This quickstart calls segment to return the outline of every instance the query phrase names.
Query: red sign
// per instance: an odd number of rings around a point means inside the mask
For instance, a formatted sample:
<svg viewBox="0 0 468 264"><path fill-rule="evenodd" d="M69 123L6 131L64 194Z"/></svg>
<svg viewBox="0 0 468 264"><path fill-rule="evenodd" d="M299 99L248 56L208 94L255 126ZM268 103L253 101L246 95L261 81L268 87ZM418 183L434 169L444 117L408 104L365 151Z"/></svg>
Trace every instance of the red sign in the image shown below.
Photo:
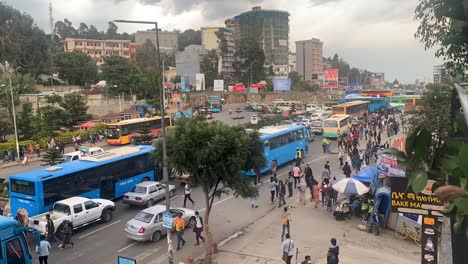
<svg viewBox="0 0 468 264"><path fill-rule="evenodd" d="M328 69L324 71L324 81L323 88L338 88L338 69Z"/></svg>

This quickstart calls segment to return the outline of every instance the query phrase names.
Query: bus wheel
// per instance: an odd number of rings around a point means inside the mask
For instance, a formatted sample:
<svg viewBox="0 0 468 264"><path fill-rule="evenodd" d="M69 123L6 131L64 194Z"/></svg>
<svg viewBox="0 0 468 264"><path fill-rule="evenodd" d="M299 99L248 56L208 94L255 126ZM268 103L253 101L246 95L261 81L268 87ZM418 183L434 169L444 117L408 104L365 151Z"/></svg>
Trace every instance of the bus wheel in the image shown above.
<svg viewBox="0 0 468 264"><path fill-rule="evenodd" d="M272 161L271 166L271 173L275 173L277 169L277 161L273 160L275 161Z"/></svg>

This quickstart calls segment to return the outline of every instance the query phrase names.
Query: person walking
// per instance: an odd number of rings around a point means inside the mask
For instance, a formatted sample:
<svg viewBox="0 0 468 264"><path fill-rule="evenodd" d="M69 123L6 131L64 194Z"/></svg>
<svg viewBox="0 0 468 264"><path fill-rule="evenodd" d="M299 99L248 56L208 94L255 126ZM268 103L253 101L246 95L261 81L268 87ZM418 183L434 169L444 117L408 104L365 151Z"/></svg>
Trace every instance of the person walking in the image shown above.
<svg viewBox="0 0 468 264"><path fill-rule="evenodd" d="M294 188L297 188L297 184L300 182L301 175L302 177L302 172L299 166L295 166L293 169L294 186Z"/></svg>
<svg viewBox="0 0 468 264"><path fill-rule="evenodd" d="M50 214L46 214L46 222L47 240L49 242L53 242L51 241L55 240L55 230L54 223L52 220L51 221Z"/></svg>
<svg viewBox="0 0 468 264"><path fill-rule="evenodd" d="M48 264L48 261L49 249L51 249L50 243L47 241L44 235L41 235L41 240L38 246L36 246L36 252L38 253L39 259L39 264Z"/></svg>
<svg viewBox="0 0 468 264"><path fill-rule="evenodd" d="M256 189L256 193L255 194L252 198L252 208L258 208L258 203L257 205L259 195L258 184L258 183L257 179L254 179L254 188Z"/></svg>
<svg viewBox="0 0 468 264"><path fill-rule="evenodd" d="M201 236L201 234L203 231L203 218L200 216L198 211L195 212L195 217L196 223L194 229L194 231L196 235L196 244L194 245L200 245L199 240L200 238L203 242L203 243L205 242L205 238Z"/></svg>
<svg viewBox="0 0 468 264"><path fill-rule="evenodd" d="M285 182L286 186L287 184L288 190L288 194L289 192L288 198L291 197L292 197L293 193L293 184L292 180L286 179Z"/></svg>
<svg viewBox="0 0 468 264"><path fill-rule="evenodd" d="M297 148L295 156L296 163L296 167L297 165L298 167L302 164L300 163L305 163L302 160L302 151L298 148Z"/></svg>
<svg viewBox="0 0 468 264"><path fill-rule="evenodd" d="M295 246L293 241L291 238L289 232L287 235L286 233L286 238L283 242L282 245L283 255L282 260L285 261L286 264L291 264L291 261L294 254L294 250Z"/></svg>
<svg viewBox="0 0 468 264"><path fill-rule="evenodd" d="M325 165L324 163L324 169L328 170L330 173L331 175L331 166L329 161L326 161Z"/></svg>
<svg viewBox="0 0 468 264"><path fill-rule="evenodd" d="M307 190L306 184L302 179L299 184L299 189L298 187L300 194L300 205L301 203L304 207L306 204L306 188Z"/></svg>
<svg viewBox="0 0 468 264"><path fill-rule="evenodd" d="M339 247L335 238L331 238L330 242L331 244L331 246L329 248L329 253L330 251L335 258L336 258L336 262L334 263L338 264L339 262Z"/></svg>
<svg viewBox="0 0 468 264"><path fill-rule="evenodd" d="M324 169L322 173L322 181L326 183L327 184L329 183L330 177L331 177L330 172L328 169Z"/></svg>
<svg viewBox="0 0 468 264"><path fill-rule="evenodd" d="M343 159L343 151L341 150L339 150L338 157L340 164L339 166L341 169L344 164Z"/></svg>
<svg viewBox="0 0 468 264"><path fill-rule="evenodd" d="M315 204L315 208L317 208L320 202L320 196L319 198L320 192L320 188L317 181L315 181L313 187L313 199Z"/></svg>
<svg viewBox="0 0 468 264"><path fill-rule="evenodd" d="M175 232L177 237L177 246L176 250L180 250L181 246L184 246L186 241L185 241L183 237L184 227L184 222L182 218L182 214L179 214L175 220L174 223Z"/></svg>
<svg viewBox="0 0 468 264"><path fill-rule="evenodd" d="M352 170L351 169L350 164L349 166L348 161L346 161L345 164L342 169L343 170L343 174L347 177L345 178L349 178L351 175Z"/></svg>
<svg viewBox="0 0 468 264"><path fill-rule="evenodd" d="M327 149L327 138L325 137L323 137L322 141L322 145L323 153L326 153Z"/></svg>
<svg viewBox="0 0 468 264"><path fill-rule="evenodd" d="M25 152L24 155L24 157L22 162L22 166L28 166L29 164L29 153Z"/></svg>
<svg viewBox="0 0 468 264"><path fill-rule="evenodd" d="M72 229L71 224L68 220L64 220L66 221L62 222L63 226L61 230L61 233L63 240L61 244L62 245L59 245L60 248L65 249L67 245L71 245L73 248L74 244L71 240L72 233Z"/></svg>
<svg viewBox="0 0 468 264"><path fill-rule="evenodd" d="M190 184L188 182L185 184L184 191L184 207L186 207L186 201L188 200L192 202L192 207L194 204L194 202L192 198L191 197L191 193L192 189Z"/></svg>
<svg viewBox="0 0 468 264"><path fill-rule="evenodd" d="M35 146L35 150L37 157L41 157L40 146L40 145L38 141Z"/></svg>
<svg viewBox="0 0 468 264"><path fill-rule="evenodd" d="M285 234L288 234L290 233L290 222L291 220L290 215L288 211L288 207L284 207L284 210L282 214L281 215L281 220L282 228L281 241L285 240L284 239ZM287 229L287 233L286 232Z"/></svg>
<svg viewBox="0 0 468 264"><path fill-rule="evenodd" d="M305 256L304 262L303 260L301 263L302 264L311 264L312 262L311 257L309 256Z"/></svg>
<svg viewBox="0 0 468 264"><path fill-rule="evenodd" d="M282 207L281 206L286 204L285 197L286 191L286 187L282 180L279 180L278 188L279 196L279 204L278 208Z"/></svg>
<svg viewBox="0 0 468 264"><path fill-rule="evenodd" d="M274 201L276 190L277 183L272 176L270 179L270 187L271 199L271 203L274 203Z"/></svg>

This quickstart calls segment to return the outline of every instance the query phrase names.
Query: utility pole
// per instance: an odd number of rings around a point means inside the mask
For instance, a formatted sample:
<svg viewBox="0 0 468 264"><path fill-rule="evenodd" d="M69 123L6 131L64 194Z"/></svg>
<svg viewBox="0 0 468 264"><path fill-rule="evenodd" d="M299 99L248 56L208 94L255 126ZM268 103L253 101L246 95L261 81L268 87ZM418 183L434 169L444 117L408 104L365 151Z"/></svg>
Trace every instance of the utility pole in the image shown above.
<svg viewBox="0 0 468 264"><path fill-rule="evenodd" d="M11 71L8 76L9 76L9 82L11 97L12 109L14 128L16 145L16 149L18 158L19 163L20 162L20 158L19 143L17 125L16 118L16 114L15 107L13 90L12 83L12 76L13 70L11 70ZM5 62L5 67L8 67L8 62Z"/></svg>

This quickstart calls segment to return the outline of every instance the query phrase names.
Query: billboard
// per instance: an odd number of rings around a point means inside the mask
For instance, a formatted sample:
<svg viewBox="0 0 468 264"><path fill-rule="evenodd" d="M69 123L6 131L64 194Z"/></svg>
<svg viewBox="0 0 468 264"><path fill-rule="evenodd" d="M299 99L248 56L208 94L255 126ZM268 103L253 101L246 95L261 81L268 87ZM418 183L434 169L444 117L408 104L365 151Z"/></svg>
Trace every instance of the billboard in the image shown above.
<svg viewBox="0 0 468 264"><path fill-rule="evenodd" d="M274 87L274 91L290 91L291 89L291 79L287 78L273 78Z"/></svg>
<svg viewBox="0 0 468 264"><path fill-rule="evenodd" d="M196 91L200 91L205 90L205 75L203 74L198 73L197 75L196 73Z"/></svg>
<svg viewBox="0 0 468 264"><path fill-rule="evenodd" d="M224 91L224 80L214 80L214 87L213 85L214 89L212 90L217 91Z"/></svg>
<svg viewBox="0 0 468 264"><path fill-rule="evenodd" d="M324 77L323 88L338 88L338 69L328 69L324 71Z"/></svg>
<svg viewBox="0 0 468 264"><path fill-rule="evenodd" d="M181 91L184 92L190 92L189 79L189 77L187 76L181 76Z"/></svg>

